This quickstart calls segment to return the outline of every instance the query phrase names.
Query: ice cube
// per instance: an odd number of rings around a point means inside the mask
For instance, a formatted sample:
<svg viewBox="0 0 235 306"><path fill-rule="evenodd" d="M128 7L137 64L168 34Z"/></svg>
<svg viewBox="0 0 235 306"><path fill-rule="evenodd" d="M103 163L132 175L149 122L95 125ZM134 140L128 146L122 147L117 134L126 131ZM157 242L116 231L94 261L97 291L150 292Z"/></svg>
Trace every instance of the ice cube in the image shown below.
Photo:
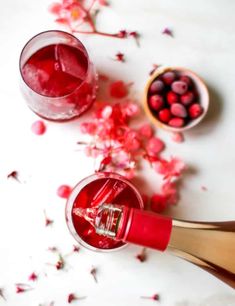
<svg viewBox="0 0 235 306"><path fill-rule="evenodd" d="M62 71L68 74L81 80L84 80L87 70L87 60L85 54L77 48L68 46L63 44L57 44L55 48L55 57L56 59L59 63L61 67Z"/></svg>
<svg viewBox="0 0 235 306"><path fill-rule="evenodd" d="M115 199L127 186L124 182L120 181L121 180L108 179L104 184L98 191L93 198L90 205L92 206L90 207L98 206L103 203L108 203L106 204L113 203L114 203Z"/></svg>

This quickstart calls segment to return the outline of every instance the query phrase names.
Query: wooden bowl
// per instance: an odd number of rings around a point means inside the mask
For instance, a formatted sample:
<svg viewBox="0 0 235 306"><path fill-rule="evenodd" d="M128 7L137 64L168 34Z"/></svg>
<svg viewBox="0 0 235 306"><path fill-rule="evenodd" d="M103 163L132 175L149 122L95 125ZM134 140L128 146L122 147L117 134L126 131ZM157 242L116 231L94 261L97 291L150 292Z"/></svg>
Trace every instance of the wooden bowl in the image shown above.
<svg viewBox="0 0 235 306"><path fill-rule="evenodd" d="M159 67L151 76L147 82L145 87L144 94L143 105L145 112L152 122L156 126L172 132L182 132L192 128L201 122L205 116L208 110L209 106L209 95L207 87L204 81L196 74L192 71L186 68L180 67ZM192 120L183 127L172 127L160 121L152 111L149 106L148 101L148 97L149 89L153 81L159 76L164 73L170 71L175 71L179 75L184 75L188 76L193 80L194 84L199 96L200 103L204 110L202 114L197 118Z"/></svg>

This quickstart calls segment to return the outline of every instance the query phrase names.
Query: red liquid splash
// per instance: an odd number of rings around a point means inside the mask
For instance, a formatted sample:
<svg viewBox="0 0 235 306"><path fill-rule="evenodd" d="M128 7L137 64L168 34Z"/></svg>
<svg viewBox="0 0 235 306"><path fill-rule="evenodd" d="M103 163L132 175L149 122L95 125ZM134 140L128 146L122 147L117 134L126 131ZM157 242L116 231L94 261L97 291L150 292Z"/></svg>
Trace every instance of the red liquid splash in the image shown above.
<svg viewBox="0 0 235 306"><path fill-rule="evenodd" d="M76 208L83 208L94 207L94 202L98 205L102 203L111 203L133 207L139 208L141 204L134 190L127 184L119 180L112 178L102 178L91 182L84 187L77 196L77 197L73 205L73 209L72 211ZM110 249L117 248L125 244L120 241L118 241L96 234L94 227L87 221L82 217L79 216L72 212L72 219L74 227L77 233L81 238L85 242L90 245L96 248L105 249ZM101 196L104 200L102 202Z"/></svg>

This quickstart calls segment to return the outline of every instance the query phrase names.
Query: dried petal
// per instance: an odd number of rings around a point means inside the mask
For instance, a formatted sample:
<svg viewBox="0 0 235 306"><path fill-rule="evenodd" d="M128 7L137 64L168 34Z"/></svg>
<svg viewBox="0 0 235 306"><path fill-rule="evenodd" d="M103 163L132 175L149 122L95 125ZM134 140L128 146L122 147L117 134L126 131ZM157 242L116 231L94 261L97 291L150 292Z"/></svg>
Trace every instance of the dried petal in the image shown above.
<svg viewBox="0 0 235 306"><path fill-rule="evenodd" d="M92 268L90 271L90 273L93 277L95 282L97 283L98 282L97 277L97 268L93 267Z"/></svg>
<svg viewBox="0 0 235 306"><path fill-rule="evenodd" d="M36 281L38 279L38 275L36 274L34 273L36 272L34 272L30 274L28 278L29 281Z"/></svg>
<svg viewBox="0 0 235 306"><path fill-rule="evenodd" d="M77 299L75 295L76 294L70 293L67 298L67 302L70 303Z"/></svg>
<svg viewBox="0 0 235 306"><path fill-rule="evenodd" d="M180 143L184 142L184 135L183 134L179 132L176 132L172 134L172 140L175 142Z"/></svg>
<svg viewBox="0 0 235 306"><path fill-rule="evenodd" d="M119 52L117 53L116 53L115 57L116 61L123 62L125 62L125 57L123 53Z"/></svg>
<svg viewBox="0 0 235 306"><path fill-rule="evenodd" d="M7 175L8 180L10 178L12 178L16 180L16 181L20 182L19 177L19 173L17 171L13 171L11 172Z"/></svg>
<svg viewBox="0 0 235 306"><path fill-rule="evenodd" d="M148 299L156 301L159 301L160 297L159 294L155 294L151 296L141 296L142 299Z"/></svg>
<svg viewBox="0 0 235 306"><path fill-rule="evenodd" d="M140 253L136 255L136 258L141 262L145 262L147 258L146 252L146 248L142 248L141 252Z"/></svg>
<svg viewBox="0 0 235 306"><path fill-rule="evenodd" d="M0 296L3 300L7 301L6 300L4 293L4 289L2 288L0 288Z"/></svg>
<svg viewBox="0 0 235 306"><path fill-rule="evenodd" d="M172 30L167 27L163 29L162 34L163 34L173 37L173 33Z"/></svg>
<svg viewBox="0 0 235 306"><path fill-rule="evenodd" d="M128 94L128 88L126 84L122 81L120 80L118 81L112 82L110 85L110 96L116 98L120 99L126 97Z"/></svg>

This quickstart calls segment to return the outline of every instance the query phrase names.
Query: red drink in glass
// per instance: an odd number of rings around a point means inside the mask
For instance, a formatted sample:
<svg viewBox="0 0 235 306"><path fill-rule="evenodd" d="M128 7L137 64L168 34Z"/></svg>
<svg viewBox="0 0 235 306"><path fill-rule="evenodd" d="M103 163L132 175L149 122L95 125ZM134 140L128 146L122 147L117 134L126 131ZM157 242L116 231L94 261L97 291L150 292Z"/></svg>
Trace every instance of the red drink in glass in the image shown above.
<svg viewBox="0 0 235 306"><path fill-rule="evenodd" d="M120 175L112 173L97 173L86 178L76 185L69 198L66 207L66 218L67 224L71 233L80 244L92 250L109 251L113 249L117 249L125 245L125 243L104 236L98 235L92 225L82 217L79 216L74 213L74 209L79 208L97 207L99 205L103 203L109 204L112 203L143 209L143 201L138 191L130 182Z"/></svg>
<svg viewBox="0 0 235 306"><path fill-rule="evenodd" d="M32 38L25 46L22 51L20 58L20 70L22 78L22 90L29 107L40 116L46 119L60 121L68 120L80 115L90 107L95 99L97 86L95 69L89 58L88 54L85 48L79 40L71 34L61 31L48 31L39 34Z"/></svg>

